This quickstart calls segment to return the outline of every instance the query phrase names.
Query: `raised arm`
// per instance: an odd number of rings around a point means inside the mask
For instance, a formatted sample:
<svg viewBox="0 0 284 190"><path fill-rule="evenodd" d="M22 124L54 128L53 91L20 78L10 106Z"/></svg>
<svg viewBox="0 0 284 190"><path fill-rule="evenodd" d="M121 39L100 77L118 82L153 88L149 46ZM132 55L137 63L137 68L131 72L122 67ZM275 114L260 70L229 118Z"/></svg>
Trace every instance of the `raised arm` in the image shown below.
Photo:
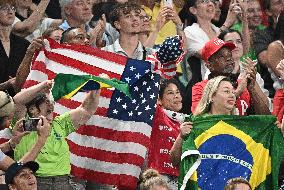
<svg viewBox="0 0 284 190"><path fill-rule="evenodd" d="M254 67L254 63L250 58L246 58L245 60L247 63L247 64L252 66L250 70L249 67L247 71L246 71L248 75L248 87L247 87L250 94L251 102L255 112L255 114L262 115L270 115L271 113L269 109L269 104L268 97L265 95L256 81L256 68Z"/></svg>
<svg viewBox="0 0 284 190"><path fill-rule="evenodd" d="M47 81L42 82L29 88L25 89L24 89L20 92L16 94L13 98L14 99L14 103L20 105L24 105L31 101L32 100L37 96L37 94L42 92L44 93L48 93L52 86L53 82L51 80L47 80Z"/></svg>
<svg viewBox="0 0 284 190"><path fill-rule="evenodd" d="M155 26L153 30L154 31L151 31L147 39L144 44L145 47L151 47L151 48L155 45L155 41L157 37L159 32L163 26L164 26L167 21L166 20L167 11L167 7L163 7L160 11L158 15L157 20L155 24Z"/></svg>
<svg viewBox="0 0 284 190"><path fill-rule="evenodd" d="M42 39L34 39L27 49L25 56L22 61L18 69L16 74L15 85L15 91L18 93L24 84L29 74L31 65L32 63L33 56L36 50L38 50L45 45Z"/></svg>
<svg viewBox="0 0 284 190"><path fill-rule="evenodd" d="M176 30L178 35L182 37L183 41L184 41L183 46L184 51L186 51L187 48L186 43L187 45L186 39L185 32L184 34L183 28L183 24L179 16L178 17L178 13L172 8L170 8L169 15L171 16L166 17L169 19L173 21L176 26Z"/></svg>
<svg viewBox="0 0 284 190"><path fill-rule="evenodd" d="M13 29L13 33L14 33L19 36L25 37L33 32L40 22L44 15L46 9L50 1L51 0L41 0L40 2L33 12L28 18L23 21L20 21L14 24Z"/></svg>
<svg viewBox="0 0 284 190"><path fill-rule="evenodd" d="M83 102L79 107L75 109L70 111L70 115L74 125L75 129L79 128L79 127L87 122L96 111L99 103L100 90L95 90L97 91L90 91L87 95Z"/></svg>
<svg viewBox="0 0 284 190"><path fill-rule="evenodd" d="M38 93L49 93L50 90L53 82L50 80L48 80L43 82L26 89L24 89L20 92L16 94L13 98L15 105L15 116L18 120L19 119L24 117L26 113L26 109L25 105L36 97Z"/></svg>
<svg viewBox="0 0 284 190"><path fill-rule="evenodd" d="M244 54L248 53L249 50L251 45L250 31L249 30L247 14L247 6L248 2L246 1L242 2L241 0L240 2L240 6L242 10L242 27L243 25L242 33Z"/></svg>

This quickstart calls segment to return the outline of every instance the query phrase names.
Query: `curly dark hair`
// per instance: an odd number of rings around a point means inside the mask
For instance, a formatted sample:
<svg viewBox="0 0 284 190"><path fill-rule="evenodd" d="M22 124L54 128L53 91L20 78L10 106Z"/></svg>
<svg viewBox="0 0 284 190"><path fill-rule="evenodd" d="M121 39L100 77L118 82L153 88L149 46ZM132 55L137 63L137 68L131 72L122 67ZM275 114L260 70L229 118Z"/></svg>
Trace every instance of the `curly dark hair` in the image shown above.
<svg viewBox="0 0 284 190"><path fill-rule="evenodd" d="M129 14L132 11L134 11L140 14L141 10L141 6L137 5L139 4L132 3L128 3L128 2L126 3L117 3L113 8L109 15L109 19L112 26L115 27L114 22L119 20L119 18L123 15Z"/></svg>
<svg viewBox="0 0 284 190"><path fill-rule="evenodd" d="M166 88L171 84L172 84L176 85L180 92L181 92L181 87L179 83L176 79L172 78L173 79L162 79L160 83L159 98L162 99L163 99L163 96Z"/></svg>

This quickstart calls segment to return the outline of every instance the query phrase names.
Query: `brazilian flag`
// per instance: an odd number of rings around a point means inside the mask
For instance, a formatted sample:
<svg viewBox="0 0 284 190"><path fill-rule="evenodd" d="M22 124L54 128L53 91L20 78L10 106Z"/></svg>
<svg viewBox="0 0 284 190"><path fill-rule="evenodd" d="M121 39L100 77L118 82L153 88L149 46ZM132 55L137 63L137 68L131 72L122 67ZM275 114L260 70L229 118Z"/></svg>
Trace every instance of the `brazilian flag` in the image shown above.
<svg viewBox="0 0 284 190"><path fill-rule="evenodd" d="M182 154L180 168L179 185L179 189L184 190L195 190L199 189L204 190L222 190L230 178L241 177L249 181L253 189L262 190L274 190L278 189L278 176L280 164L284 154L284 140L282 134L275 124L276 120L275 116L236 116L208 115L188 118L186 119L193 122L193 128L191 132L185 139L182 148Z"/></svg>
<svg viewBox="0 0 284 190"><path fill-rule="evenodd" d="M54 85L52 89L52 94L55 101L59 100L61 98L69 99L77 93L86 91L95 90L102 88L115 88L123 93L130 98L131 98L131 96L129 90L129 86L127 83L120 81L116 79L110 79L96 76L88 75L80 75L66 74L60 73L58 74L57 74L54 80Z"/></svg>

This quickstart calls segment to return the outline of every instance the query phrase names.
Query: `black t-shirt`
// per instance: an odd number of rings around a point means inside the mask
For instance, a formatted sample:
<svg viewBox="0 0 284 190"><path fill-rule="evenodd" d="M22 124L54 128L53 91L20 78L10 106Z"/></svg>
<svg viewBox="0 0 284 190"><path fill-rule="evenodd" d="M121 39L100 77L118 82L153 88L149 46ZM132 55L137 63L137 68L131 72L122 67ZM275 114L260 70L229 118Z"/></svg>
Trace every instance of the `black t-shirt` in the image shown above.
<svg viewBox="0 0 284 190"><path fill-rule="evenodd" d="M2 83L8 80L9 80L9 76L14 77L16 76L16 72L24 57L27 49L30 43L28 41L21 37L11 34L10 37L10 53L9 58L6 54L5 50L1 41L0 42L0 83Z"/></svg>
<svg viewBox="0 0 284 190"><path fill-rule="evenodd" d="M0 184L0 189L3 190L8 190L8 188L6 184Z"/></svg>

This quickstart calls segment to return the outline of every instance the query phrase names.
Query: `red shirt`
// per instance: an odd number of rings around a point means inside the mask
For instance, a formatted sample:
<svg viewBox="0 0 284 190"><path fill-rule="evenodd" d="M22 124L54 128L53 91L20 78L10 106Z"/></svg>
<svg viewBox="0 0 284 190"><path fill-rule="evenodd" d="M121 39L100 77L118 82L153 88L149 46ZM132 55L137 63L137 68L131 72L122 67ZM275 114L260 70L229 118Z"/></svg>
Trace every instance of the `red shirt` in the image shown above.
<svg viewBox="0 0 284 190"><path fill-rule="evenodd" d="M203 92L203 90L208 81L209 80L204 80L200 82L195 84L192 88L192 104L191 111L194 112L198 104L201 99ZM237 100L236 103L236 108L239 115L247 115L246 109L247 110L250 106L250 95L248 91L249 90L245 90Z"/></svg>
<svg viewBox="0 0 284 190"><path fill-rule="evenodd" d="M150 142L151 142L149 150L148 161L148 167L151 168L156 169L159 173L163 174L167 174L175 176L178 176L178 168L174 167L170 159L170 150L179 134L180 123L169 118L164 112L163 108L159 106L157 106L157 107L154 120L153 129L151 136Z"/></svg>

